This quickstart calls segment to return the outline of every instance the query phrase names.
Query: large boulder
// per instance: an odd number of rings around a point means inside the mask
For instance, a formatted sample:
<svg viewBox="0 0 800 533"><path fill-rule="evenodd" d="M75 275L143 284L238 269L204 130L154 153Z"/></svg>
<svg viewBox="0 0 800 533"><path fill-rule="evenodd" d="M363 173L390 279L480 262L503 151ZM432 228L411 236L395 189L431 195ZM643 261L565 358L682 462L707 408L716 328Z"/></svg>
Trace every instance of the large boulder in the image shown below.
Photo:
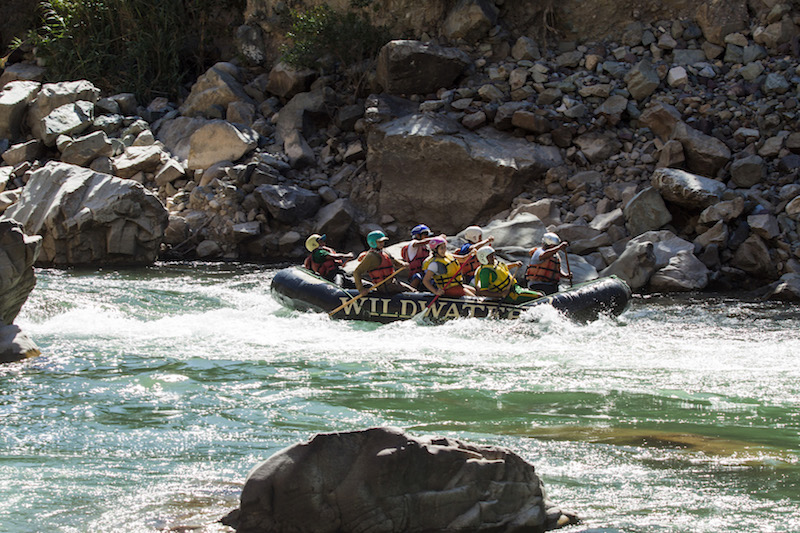
<svg viewBox="0 0 800 533"><path fill-rule="evenodd" d="M753 233L736 249L731 265L735 267L741 269L755 278L773 280L778 278L778 274L776 266L770 256L768 248L762 239L757 235Z"/></svg>
<svg viewBox="0 0 800 533"><path fill-rule="evenodd" d="M386 92L394 94L424 94L434 92L441 88L449 88L471 63L469 56L464 52L456 48L446 48L424 42L409 40L396 40L385 44L379 53L377 67L377 80Z"/></svg>
<svg viewBox="0 0 800 533"><path fill-rule="evenodd" d="M4 212L4 217L16 220L22 224L27 234L42 235L42 248L37 262L39 266L114 265L149 265L156 259L168 220L167 211L156 197L137 183L61 162L51 162L32 173L19 201Z"/></svg>
<svg viewBox="0 0 800 533"><path fill-rule="evenodd" d="M307 91L311 83L316 76L316 71L309 69L298 69L284 62L279 62L271 69L265 90L282 98L290 98L299 93Z"/></svg>
<svg viewBox="0 0 800 533"><path fill-rule="evenodd" d="M533 466L506 448L474 444L443 437L412 437L398 429L384 427L344 433L318 434L307 442L294 445L278 452L251 472L242 490L240 508L222 521L234 526L239 533L262 533L280 531L313 531L317 533L333 533L341 531L379 531L389 533L522 531L543 532L575 520L546 503L543 485Z"/></svg>
<svg viewBox="0 0 800 533"><path fill-rule="evenodd" d="M724 46L726 36L731 33L737 32L748 27L749 19L747 4L747 0L707 0L698 7L696 14L696 19L706 39L712 43Z"/></svg>
<svg viewBox="0 0 800 533"><path fill-rule="evenodd" d="M700 211L720 201L727 188L724 183L678 169L666 168L655 169L651 179L652 186L657 189L663 198L668 201L692 210Z"/></svg>
<svg viewBox="0 0 800 533"><path fill-rule="evenodd" d="M518 196L525 184L542 177L549 168L562 165L563 161L557 147L540 145L518 138L510 138L490 128L480 132L470 132L453 120L440 115L431 116L415 114L393 120L371 129L368 145L367 168L379 178L381 184L378 199L381 212L391 214L401 224L411 227L415 225L420 212L429 213L426 217L429 224L447 233L455 233L482 217L486 218L506 208L514 197Z"/></svg>
<svg viewBox="0 0 800 533"><path fill-rule="evenodd" d="M770 286L766 298L770 300L774 300L792 302L800 302L800 274L794 273L786 273L779 280Z"/></svg>
<svg viewBox="0 0 800 533"><path fill-rule="evenodd" d="M14 326L13 322L35 285L36 280L33 266L41 248L41 236L27 236L18 222L0 217L0 363L11 362L38 355L39 351L33 342L22 333L18 327Z"/></svg>

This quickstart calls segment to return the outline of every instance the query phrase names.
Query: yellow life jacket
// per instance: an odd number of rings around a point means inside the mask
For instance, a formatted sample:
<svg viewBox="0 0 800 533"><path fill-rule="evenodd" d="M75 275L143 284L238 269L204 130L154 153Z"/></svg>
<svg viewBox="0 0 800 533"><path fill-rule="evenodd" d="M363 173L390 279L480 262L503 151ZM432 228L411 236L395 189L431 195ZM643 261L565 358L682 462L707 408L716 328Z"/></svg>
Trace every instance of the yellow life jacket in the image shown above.
<svg viewBox="0 0 800 533"><path fill-rule="evenodd" d="M475 276L476 284L480 284L481 278L481 273L485 268L492 274L494 274L494 278L487 287L480 286L480 288L486 290L494 292L503 292L509 284L513 283L515 279L510 273L506 264L497 261L494 265L483 265L478 268Z"/></svg>
<svg viewBox="0 0 800 533"><path fill-rule="evenodd" d="M461 273L459 272L460 266L451 253L447 252L444 257L434 256L427 258L423 265L423 270L427 270L431 263L436 262L444 265L446 269L444 274L434 274L432 281L435 287L444 289L452 283L461 283L462 279Z"/></svg>

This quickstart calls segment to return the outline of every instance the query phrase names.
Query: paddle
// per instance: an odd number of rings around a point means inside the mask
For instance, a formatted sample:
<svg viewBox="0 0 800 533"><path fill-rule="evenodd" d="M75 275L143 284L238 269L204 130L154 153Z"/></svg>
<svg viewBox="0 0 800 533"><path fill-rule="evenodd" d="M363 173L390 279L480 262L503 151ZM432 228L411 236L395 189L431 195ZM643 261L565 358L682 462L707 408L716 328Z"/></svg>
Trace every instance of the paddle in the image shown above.
<svg viewBox="0 0 800 533"><path fill-rule="evenodd" d="M346 302L342 304L329 313L329 316L333 316L337 312L344 308L348 305L357 300L394 278L400 272L407 269L407 267L402 267L380 282L374 285L368 289L367 293L364 294L360 293Z"/></svg>
<svg viewBox="0 0 800 533"><path fill-rule="evenodd" d="M569 277L570 287L574 286L573 285L573 281L569 264L568 255L567 251L565 250L564 249L564 254L566 267L568 271Z"/></svg>
<svg viewBox="0 0 800 533"><path fill-rule="evenodd" d="M425 317L429 310L438 299L442 295L436 295L426 307L420 312L410 318L410 320L418 321ZM443 289L445 292L449 287L455 283L458 276L466 265L468 260L464 260L461 264L458 270L451 280L447 283Z"/></svg>

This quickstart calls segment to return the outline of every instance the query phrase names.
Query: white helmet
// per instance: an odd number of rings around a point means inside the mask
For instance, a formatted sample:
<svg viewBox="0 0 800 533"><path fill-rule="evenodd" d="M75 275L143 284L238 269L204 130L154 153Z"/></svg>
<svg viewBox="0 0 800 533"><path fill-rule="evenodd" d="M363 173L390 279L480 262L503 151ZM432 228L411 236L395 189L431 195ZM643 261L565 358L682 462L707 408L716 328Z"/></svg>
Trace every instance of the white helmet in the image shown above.
<svg viewBox="0 0 800 533"><path fill-rule="evenodd" d="M490 246L485 246L477 249L476 255L480 263L484 265L488 265L488 257L496 251Z"/></svg>
<svg viewBox="0 0 800 533"><path fill-rule="evenodd" d="M482 236L482 231L480 227L472 225L466 228L464 234L464 238L469 242L474 244L480 241Z"/></svg>
<svg viewBox="0 0 800 533"><path fill-rule="evenodd" d="M561 242L561 240L557 234L550 232L546 232L542 238L542 242L544 245L555 246L559 245Z"/></svg>

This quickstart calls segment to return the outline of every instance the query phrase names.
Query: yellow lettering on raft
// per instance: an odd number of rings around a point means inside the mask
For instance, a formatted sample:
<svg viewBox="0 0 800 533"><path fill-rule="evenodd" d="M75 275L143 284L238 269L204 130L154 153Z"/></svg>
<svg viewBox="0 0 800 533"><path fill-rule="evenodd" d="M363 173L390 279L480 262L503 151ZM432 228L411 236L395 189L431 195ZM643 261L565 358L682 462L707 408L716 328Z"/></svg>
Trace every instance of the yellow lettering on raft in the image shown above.
<svg viewBox="0 0 800 533"><path fill-rule="evenodd" d="M460 309L459 308L458 304L454 303L451 303L444 317L445 319L452 318L457 318L461 317Z"/></svg>
<svg viewBox="0 0 800 533"><path fill-rule="evenodd" d="M346 316L348 316L352 313L356 315L361 314L363 305L363 300L355 300L349 304L344 307L344 311ZM351 300L349 297L340 297L341 303L343 304Z"/></svg>
<svg viewBox="0 0 800 533"><path fill-rule="evenodd" d="M406 317L410 317L416 315L417 311L417 302L413 300L400 300L401 306L400 316ZM410 311L408 310L410 306Z"/></svg>

